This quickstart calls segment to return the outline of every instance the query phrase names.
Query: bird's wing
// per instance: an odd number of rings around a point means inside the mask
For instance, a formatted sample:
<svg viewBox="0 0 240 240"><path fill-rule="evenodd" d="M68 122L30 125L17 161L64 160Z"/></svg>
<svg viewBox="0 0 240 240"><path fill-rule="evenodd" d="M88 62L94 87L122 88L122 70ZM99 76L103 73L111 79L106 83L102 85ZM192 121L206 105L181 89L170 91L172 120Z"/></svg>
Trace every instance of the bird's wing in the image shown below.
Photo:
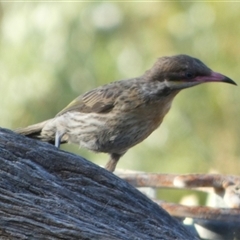
<svg viewBox="0 0 240 240"><path fill-rule="evenodd" d="M90 91L82 95L81 95L74 100L65 108L60 112L56 115L58 116L70 111L75 111L85 113L95 112L96 113L106 113L110 111L114 107L115 101L121 93L116 85L112 84L108 84L108 85L103 86Z"/></svg>

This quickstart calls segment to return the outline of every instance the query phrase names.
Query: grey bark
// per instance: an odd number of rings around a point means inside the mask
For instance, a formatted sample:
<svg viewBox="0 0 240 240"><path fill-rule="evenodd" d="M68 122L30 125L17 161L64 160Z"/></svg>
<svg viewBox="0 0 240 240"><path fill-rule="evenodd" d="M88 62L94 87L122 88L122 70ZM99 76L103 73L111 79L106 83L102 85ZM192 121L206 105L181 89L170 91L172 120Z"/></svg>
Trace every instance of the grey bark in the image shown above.
<svg viewBox="0 0 240 240"><path fill-rule="evenodd" d="M0 128L0 239L104 239L114 240L119 239L134 240L171 239L188 240L198 239L188 232L183 225L128 183L102 168L78 156L57 149L52 145L18 135L8 130Z"/></svg>

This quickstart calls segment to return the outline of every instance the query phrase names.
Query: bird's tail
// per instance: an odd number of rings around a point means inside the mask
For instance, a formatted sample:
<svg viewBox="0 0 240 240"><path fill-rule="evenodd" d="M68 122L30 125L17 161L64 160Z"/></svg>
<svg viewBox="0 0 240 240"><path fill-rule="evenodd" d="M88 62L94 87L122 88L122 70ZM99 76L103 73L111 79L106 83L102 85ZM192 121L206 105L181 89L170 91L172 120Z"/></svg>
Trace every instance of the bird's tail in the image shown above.
<svg viewBox="0 0 240 240"><path fill-rule="evenodd" d="M42 135L41 133L43 128L49 120L47 120L33 125L31 125L25 128L21 128L14 130L17 133L26 136L30 138L38 139L42 141L47 142L54 144L54 137L55 139L54 133L47 135Z"/></svg>

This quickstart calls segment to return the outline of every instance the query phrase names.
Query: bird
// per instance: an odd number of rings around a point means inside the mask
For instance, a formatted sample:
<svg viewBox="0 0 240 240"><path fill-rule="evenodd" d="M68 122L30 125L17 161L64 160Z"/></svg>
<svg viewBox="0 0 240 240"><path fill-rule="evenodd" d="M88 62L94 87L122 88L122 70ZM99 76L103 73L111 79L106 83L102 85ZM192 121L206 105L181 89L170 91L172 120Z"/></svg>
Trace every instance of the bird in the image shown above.
<svg viewBox="0 0 240 240"><path fill-rule="evenodd" d="M68 105L53 118L24 128L16 129L16 133L32 138L53 144L58 148L63 143L73 143L94 152L101 152L109 154L110 158L104 168L113 173L120 158L131 148L144 140L155 130L160 126L165 116L170 109L173 99L181 90L204 83L211 82L221 82L238 85L228 77L212 70L198 59L184 54L179 55L165 56L158 58L154 65L142 75L139 77L111 82L111 83L98 87L79 96Z"/></svg>

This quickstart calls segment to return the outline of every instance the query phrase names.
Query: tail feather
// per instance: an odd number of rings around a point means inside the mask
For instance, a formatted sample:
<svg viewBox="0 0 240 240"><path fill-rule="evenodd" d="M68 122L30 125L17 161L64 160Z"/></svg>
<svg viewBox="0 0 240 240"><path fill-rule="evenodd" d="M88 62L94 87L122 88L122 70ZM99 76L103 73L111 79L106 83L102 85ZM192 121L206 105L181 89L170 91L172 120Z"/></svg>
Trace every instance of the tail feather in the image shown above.
<svg viewBox="0 0 240 240"><path fill-rule="evenodd" d="M31 125L25 128L21 128L14 130L17 133L26 136L30 138L38 139L42 141L48 142L54 144L54 135L52 136L45 136L41 135L41 132L42 130L45 125L49 120L47 120L33 125Z"/></svg>
<svg viewBox="0 0 240 240"><path fill-rule="evenodd" d="M47 123L53 119L50 119L33 125L31 125L25 128L21 128L14 130L17 133L25 136L31 138L36 139L53 144L55 144L55 136L56 130L53 128L45 129L43 133L42 134L42 130ZM63 144L67 142L68 142L68 136L64 134L61 138L61 142L59 143Z"/></svg>

